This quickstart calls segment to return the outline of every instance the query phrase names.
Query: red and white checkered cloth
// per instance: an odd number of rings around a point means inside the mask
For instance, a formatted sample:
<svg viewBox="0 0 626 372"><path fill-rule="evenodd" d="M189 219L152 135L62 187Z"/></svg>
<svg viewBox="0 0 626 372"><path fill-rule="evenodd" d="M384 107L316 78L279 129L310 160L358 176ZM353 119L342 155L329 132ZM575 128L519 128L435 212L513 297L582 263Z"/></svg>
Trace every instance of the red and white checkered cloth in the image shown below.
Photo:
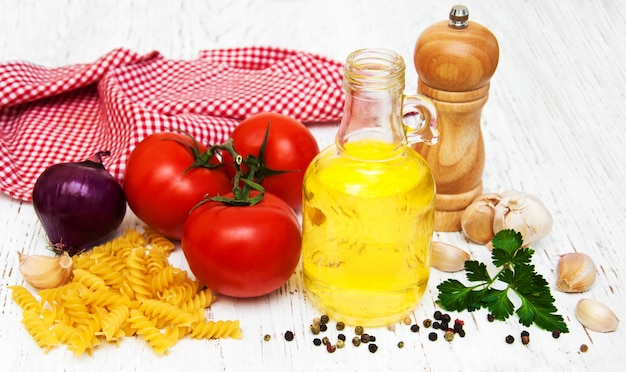
<svg viewBox="0 0 626 372"><path fill-rule="evenodd" d="M31 201L32 188L40 173L50 165L62 162L81 161L98 151L111 150L112 156L104 159L106 169L122 183L126 160L134 146L149 134L174 128L186 130L202 143L218 144L225 141L238 122L251 115L265 111L279 112L306 122L331 122L339 120L343 105L342 64L327 58L309 53L270 47L245 47L203 51L197 60L168 60L155 51L143 56L126 49L113 50L93 63L54 68L48 68L25 62L0 63L0 189L11 197Z"/></svg>

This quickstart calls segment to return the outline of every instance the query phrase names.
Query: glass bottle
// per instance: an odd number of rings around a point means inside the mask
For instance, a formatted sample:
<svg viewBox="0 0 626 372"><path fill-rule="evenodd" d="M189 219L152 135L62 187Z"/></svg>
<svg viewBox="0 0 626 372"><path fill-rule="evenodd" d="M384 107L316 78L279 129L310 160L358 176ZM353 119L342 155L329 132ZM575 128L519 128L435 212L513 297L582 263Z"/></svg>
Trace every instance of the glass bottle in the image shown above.
<svg viewBox="0 0 626 372"><path fill-rule="evenodd" d="M387 49L362 49L351 53L347 58L344 69L345 106L334 144L321 151L308 167L303 182L303 277L308 296L317 307L332 318L352 325L373 326L385 325L400 319L416 306L426 289L429 277L430 251L434 222L435 183L428 164L411 146L416 143L434 144L438 141L436 109L426 97L403 94L405 83L405 63L400 55Z"/></svg>

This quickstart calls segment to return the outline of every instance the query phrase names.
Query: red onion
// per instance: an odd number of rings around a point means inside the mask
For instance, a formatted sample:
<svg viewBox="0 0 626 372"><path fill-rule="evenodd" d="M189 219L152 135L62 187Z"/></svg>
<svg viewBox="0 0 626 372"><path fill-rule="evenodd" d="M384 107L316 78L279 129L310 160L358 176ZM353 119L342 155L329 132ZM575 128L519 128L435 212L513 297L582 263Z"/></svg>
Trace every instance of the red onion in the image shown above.
<svg viewBox="0 0 626 372"><path fill-rule="evenodd" d="M65 251L72 255L88 249L109 237L120 225L126 213L126 202L122 188L118 182L107 172L102 163L102 156L107 156L111 154L107 151L97 153L86 161L55 164L46 169L38 178L33 188L33 205L36 213L46 233L53 250L59 254Z"/></svg>

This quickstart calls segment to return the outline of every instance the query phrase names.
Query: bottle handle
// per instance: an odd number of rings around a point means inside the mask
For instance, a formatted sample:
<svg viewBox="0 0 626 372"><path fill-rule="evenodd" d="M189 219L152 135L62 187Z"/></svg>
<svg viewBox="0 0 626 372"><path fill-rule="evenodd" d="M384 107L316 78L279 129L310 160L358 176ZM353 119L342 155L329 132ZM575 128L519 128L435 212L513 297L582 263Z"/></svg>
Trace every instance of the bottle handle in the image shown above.
<svg viewBox="0 0 626 372"><path fill-rule="evenodd" d="M435 145L439 139L439 133L437 129L437 111L433 102L424 96L420 95L404 95L402 114L402 120L407 139L409 145L422 142L427 145Z"/></svg>

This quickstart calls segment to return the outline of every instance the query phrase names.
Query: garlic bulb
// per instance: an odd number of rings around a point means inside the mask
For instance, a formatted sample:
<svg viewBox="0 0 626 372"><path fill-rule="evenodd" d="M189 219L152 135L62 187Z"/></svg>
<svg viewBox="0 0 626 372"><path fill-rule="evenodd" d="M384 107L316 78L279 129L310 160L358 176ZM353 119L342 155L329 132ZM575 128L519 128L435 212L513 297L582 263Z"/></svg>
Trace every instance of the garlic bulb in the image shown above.
<svg viewBox="0 0 626 372"><path fill-rule="evenodd" d="M24 279L29 285L38 290L43 289L54 288L67 283L71 279L73 260L66 251L60 256L26 255L18 252L19 260L19 269Z"/></svg>
<svg viewBox="0 0 626 372"><path fill-rule="evenodd" d="M493 230L493 221L495 213L495 206L498 202L500 198L498 194L492 193L488 193L478 196L463 212L461 219L461 228L464 234L472 241L481 244L486 244L490 242L495 234Z"/></svg>
<svg viewBox="0 0 626 372"><path fill-rule="evenodd" d="M547 235L552 230L553 221L550 213L539 199L533 195L515 190L508 190L500 194L501 199L494 207L494 216L493 227L494 233L507 229L512 229L518 232L522 235L523 241L522 247L527 247L532 245Z"/></svg>
<svg viewBox="0 0 626 372"><path fill-rule="evenodd" d="M594 283L596 276L596 267L591 257L583 253L569 253L561 256L557 265L557 279L556 286L559 291L570 293L583 292L589 289Z"/></svg>
<svg viewBox="0 0 626 372"><path fill-rule="evenodd" d="M588 299L581 299L578 303L576 309L576 317L584 327L593 331L605 333L606 332L611 332L616 330L619 324L619 320L613 311L606 305L594 299L586 298Z"/></svg>
<svg viewBox="0 0 626 372"><path fill-rule="evenodd" d="M439 242L431 242L431 257L430 266L445 272L456 272L464 269L465 260L466 261L470 259L470 254L455 246Z"/></svg>

